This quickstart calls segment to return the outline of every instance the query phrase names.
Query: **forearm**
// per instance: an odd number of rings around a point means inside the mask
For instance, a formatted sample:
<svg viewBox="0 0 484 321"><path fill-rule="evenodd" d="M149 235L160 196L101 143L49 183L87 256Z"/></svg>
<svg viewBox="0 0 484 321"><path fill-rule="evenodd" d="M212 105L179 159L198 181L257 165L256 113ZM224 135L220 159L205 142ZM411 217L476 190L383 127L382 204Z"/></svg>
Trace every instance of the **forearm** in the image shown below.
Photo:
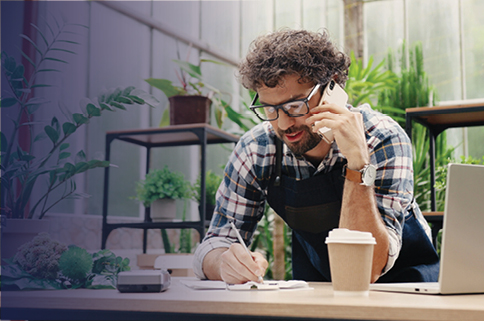
<svg viewBox="0 0 484 321"><path fill-rule="evenodd" d="M374 249L372 271L372 282L375 282L379 277L386 264L388 259L389 243L387 230L382 220L376 204L376 200L373 187L364 186L352 181L346 180L343 195L342 207L339 227L362 231L371 232L375 238L377 243Z"/></svg>

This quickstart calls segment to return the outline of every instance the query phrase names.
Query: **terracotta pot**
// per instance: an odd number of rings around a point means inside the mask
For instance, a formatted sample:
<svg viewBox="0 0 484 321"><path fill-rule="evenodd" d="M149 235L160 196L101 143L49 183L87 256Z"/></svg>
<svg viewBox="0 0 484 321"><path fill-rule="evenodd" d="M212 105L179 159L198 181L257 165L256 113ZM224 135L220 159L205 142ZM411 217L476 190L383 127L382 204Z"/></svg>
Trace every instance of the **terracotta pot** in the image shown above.
<svg viewBox="0 0 484 321"><path fill-rule="evenodd" d="M176 219L176 200L164 198L165 199L159 199L155 201L151 204L151 217L153 221L170 221Z"/></svg>
<svg viewBox="0 0 484 321"><path fill-rule="evenodd" d="M177 95L169 98L170 106L170 125L190 124L195 123L210 123L210 112L211 100L204 96L181 96Z"/></svg>
<svg viewBox="0 0 484 321"><path fill-rule="evenodd" d="M1 237L1 258L10 258L14 256L20 246L30 241L41 232L49 232L50 222L46 219L38 220L40 219L6 219L6 226L2 226Z"/></svg>

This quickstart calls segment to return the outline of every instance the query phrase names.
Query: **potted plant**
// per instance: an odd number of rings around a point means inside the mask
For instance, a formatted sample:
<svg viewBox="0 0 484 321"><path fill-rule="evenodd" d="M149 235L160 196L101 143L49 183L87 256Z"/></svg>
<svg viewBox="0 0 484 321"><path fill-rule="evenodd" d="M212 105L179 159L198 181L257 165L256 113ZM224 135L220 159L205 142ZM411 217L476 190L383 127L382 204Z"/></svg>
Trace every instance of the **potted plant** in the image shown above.
<svg viewBox="0 0 484 321"><path fill-rule="evenodd" d="M125 110L128 105L154 105L157 101L150 95L133 87L119 88L106 91L93 100L86 100L78 113L66 110L46 120L39 112L53 106L49 99L39 94L42 88L51 87L47 80L40 81L38 76L59 73L55 65L67 64L67 61L57 58L56 53L73 54L72 47L80 44L66 39L78 25L57 25L48 27L50 33L44 35L38 27L34 26L41 36L38 44L26 35L20 36L36 49L32 58L21 52L28 64L30 72L26 72L27 67L5 52L1 54L3 75L1 107L3 116L1 138L1 213L5 227L2 232L12 232L13 237L18 238L25 234L29 228L25 226L27 220L35 227L39 227L43 221L22 219L41 219L55 205L68 198L81 198L89 195L77 192L74 177L89 170L110 165L108 161L96 159L88 160L83 150L73 151L69 142L71 137L94 118L99 117L107 111ZM17 244L13 241L4 239L4 244L9 244L9 248L15 253ZM16 241L22 245L34 236L27 236ZM6 253L1 255L8 258L12 253ZM21 219L23 223L18 222L13 219ZM40 231L32 231L35 235Z"/></svg>
<svg viewBox="0 0 484 321"><path fill-rule="evenodd" d="M224 65L223 63L214 60L204 59L200 59L198 66L187 61L177 60L173 60L180 70L175 72L181 85L174 85L171 80L151 78L144 80L152 86L161 90L165 94L169 101L169 124L172 125L198 123L210 123L210 108L213 103L215 110L215 117L218 127L220 128L227 113L226 110L230 105L222 99L223 95L221 91L207 83L204 79L201 72L201 63L207 62ZM167 124L167 114L165 110L164 118L161 123Z"/></svg>
<svg viewBox="0 0 484 321"><path fill-rule="evenodd" d="M216 193L222 181L222 177L214 173L210 170L206 171L205 187L206 195L205 202L205 217L207 220L211 220L213 213L215 209L216 199ZM192 187L192 198L200 204L201 198L200 176ZM202 213L201 208L199 204L199 212Z"/></svg>
<svg viewBox="0 0 484 321"><path fill-rule="evenodd" d="M151 218L154 220L171 220L176 218L176 205L175 200L180 199L186 199L190 197L191 186L181 173L169 170L170 169L166 166L162 169L151 169L144 180L138 182L136 188L136 199L143 203L144 207L151 207Z"/></svg>

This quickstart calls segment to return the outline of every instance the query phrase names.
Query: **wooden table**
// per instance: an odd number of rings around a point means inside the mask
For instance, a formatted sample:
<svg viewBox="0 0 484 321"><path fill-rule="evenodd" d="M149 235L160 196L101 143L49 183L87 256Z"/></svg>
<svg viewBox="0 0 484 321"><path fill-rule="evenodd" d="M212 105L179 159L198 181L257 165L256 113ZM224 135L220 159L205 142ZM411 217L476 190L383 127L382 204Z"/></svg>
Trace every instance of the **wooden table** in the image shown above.
<svg viewBox="0 0 484 321"><path fill-rule="evenodd" d="M1 300L2 319L97 320L189 320L193 321L208 320L252 320L256 319L279 320L311 319L384 320L484 320L484 295L454 295L448 296L390 293L371 291L369 297L334 297L330 283L309 283L313 289L304 290L255 291L199 290L193 290L181 284L179 278L173 278L172 284L168 291L161 293L122 294L115 290L88 290L84 289L74 290L3 292Z"/></svg>

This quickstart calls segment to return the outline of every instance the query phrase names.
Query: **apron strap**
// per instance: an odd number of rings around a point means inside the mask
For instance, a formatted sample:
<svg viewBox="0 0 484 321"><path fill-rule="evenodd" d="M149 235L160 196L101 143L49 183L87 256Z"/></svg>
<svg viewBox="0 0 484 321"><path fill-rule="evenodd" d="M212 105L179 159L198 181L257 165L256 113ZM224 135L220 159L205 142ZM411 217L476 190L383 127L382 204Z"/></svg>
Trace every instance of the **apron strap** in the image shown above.
<svg viewBox="0 0 484 321"><path fill-rule="evenodd" d="M275 170L276 174L276 177L274 181L274 186L280 186L281 177L282 171L282 158L283 142L277 137L275 138L276 146L276 166Z"/></svg>

